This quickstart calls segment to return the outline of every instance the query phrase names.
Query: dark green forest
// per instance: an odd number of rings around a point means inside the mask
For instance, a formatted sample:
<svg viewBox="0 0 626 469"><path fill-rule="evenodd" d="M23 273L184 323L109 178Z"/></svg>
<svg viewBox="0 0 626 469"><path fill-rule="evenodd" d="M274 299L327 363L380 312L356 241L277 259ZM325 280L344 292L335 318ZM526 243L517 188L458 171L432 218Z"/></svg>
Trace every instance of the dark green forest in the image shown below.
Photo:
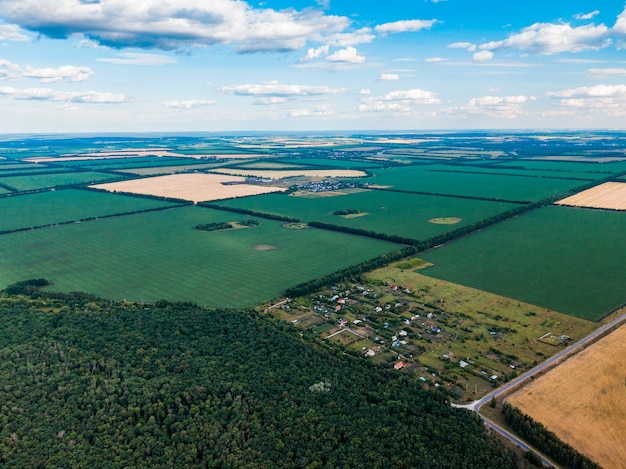
<svg viewBox="0 0 626 469"><path fill-rule="evenodd" d="M449 407L444 393L423 390L415 379L343 354L285 323L274 321L253 311L207 310L194 304L160 301L153 305L104 301L90 295L41 293L36 286L23 285L12 294L0 293L0 468L111 467L307 468L322 467L353 468L498 468L517 467L516 456L486 434L482 423L474 413Z"/></svg>

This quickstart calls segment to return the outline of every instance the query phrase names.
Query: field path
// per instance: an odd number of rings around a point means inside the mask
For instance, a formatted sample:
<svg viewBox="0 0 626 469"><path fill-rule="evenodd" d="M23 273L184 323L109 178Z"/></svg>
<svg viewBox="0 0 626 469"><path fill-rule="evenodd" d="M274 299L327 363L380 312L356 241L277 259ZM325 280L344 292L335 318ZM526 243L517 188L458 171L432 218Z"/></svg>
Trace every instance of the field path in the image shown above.
<svg viewBox="0 0 626 469"><path fill-rule="evenodd" d="M527 451L531 449L537 453L541 458L544 464L549 467L557 467L555 464L529 445L519 438L513 435L485 416L480 412L480 408L494 398L503 397L508 394L534 376L560 364L564 360L584 347L596 341L616 328L622 326L626 319L626 313L625 313L597 329L588 335L569 346L547 360L478 400L464 405L450 404L454 407L459 408L464 408L476 412L485 423L488 428L497 432L514 443L514 444Z"/></svg>

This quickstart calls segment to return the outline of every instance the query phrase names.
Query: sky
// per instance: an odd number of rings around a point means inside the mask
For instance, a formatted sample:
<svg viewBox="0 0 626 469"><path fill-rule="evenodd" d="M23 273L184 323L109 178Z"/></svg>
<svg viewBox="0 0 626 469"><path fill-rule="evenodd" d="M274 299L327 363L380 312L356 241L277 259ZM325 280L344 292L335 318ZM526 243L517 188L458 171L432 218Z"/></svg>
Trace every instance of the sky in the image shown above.
<svg viewBox="0 0 626 469"><path fill-rule="evenodd" d="M588 1L414 0L357 1L353 0L275 0L259 1L213 0L0 0L0 133L215 131L333 131L356 130L399 131L498 129L626 129L626 5L623 0Z"/></svg>

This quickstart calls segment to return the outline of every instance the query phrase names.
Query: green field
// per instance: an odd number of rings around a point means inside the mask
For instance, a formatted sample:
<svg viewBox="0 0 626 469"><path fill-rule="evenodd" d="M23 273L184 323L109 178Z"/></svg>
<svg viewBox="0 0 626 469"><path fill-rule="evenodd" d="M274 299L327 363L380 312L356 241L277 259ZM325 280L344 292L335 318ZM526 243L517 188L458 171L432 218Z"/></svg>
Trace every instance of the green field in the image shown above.
<svg viewBox="0 0 626 469"><path fill-rule="evenodd" d="M498 176L520 176L529 178L578 179L582 181L580 184L584 184L585 181L591 181L609 176L611 173L588 173L583 171L579 172L570 172L551 170L547 169L543 170L537 169L531 170L519 168L511 167L491 166L487 167L481 166L470 166L448 165L446 166L437 166L430 169L431 171L442 172L453 172L476 173Z"/></svg>
<svg viewBox="0 0 626 469"><path fill-rule="evenodd" d="M0 232L34 227L93 218L175 205L171 203L145 198L134 197L102 192L73 189L62 189L64 190L49 191L26 195L0 198L0 211L3 215L0 219Z"/></svg>
<svg viewBox="0 0 626 469"><path fill-rule="evenodd" d="M25 170L50 169L34 163L16 163L10 160L6 161L0 161L0 172L16 172Z"/></svg>
<svg viewBox="0 0 626 469"><path fill-rule="evenodd" d="M252 306L282 294L286 288L378 256L396 249L398 245L371 239L315 229L293 230L283 228L279 222L262 220L260 226L235 230L205 232L194 229L197 224L241 220L242 216L227 212L187 206L168 210L116 217L0 236L0 288L24 279L42 277L54 282L53 289L64 291L87 291L106 298L142 301L155 301L162 298L179 301L190 301L217 307L235 307Z"/></svg>
<svg viewBox="0 0 626 469"><path fill-rule="evenodd" d="M4 177L0 176L0 183L14 188L19 191L24 191L51 188L79 184L92 184L104 181L109 181L123 179L123 177L110 174L87 171L85 172L61 172L49 174L37 175L30 175L10 177Z"/></svg>
<svg viewBox="0 0 626 469"><path fill-rule="evenodd" d="M516 207L515 204L448 197L442 197L375 190L370 190L329 197L310 197L289 196L282 194L271 194L254 197L234 199L217 202L226 207L243 208L261 212L272 213L297 218L305 222L315 221L423 240L487 218ZM349 208L359 210L364 215L351 218L333 215L333 212ZM448 225L430 223L431 218L457 217L462 219L460 223Z"/></svg>
<svg viewBox="0 0 626 469"><path fill-rule="evenodd" d="M379 167L381 166L375 162L356 161L345 158L337 159L339 158L312 158L304 157L302 158L282 158L277 161L291 164L295 164L307 166L324 167L343 169L361 169Z"/></svg>
<svg viewBox="0 0 626 469"><path fill-rule="evenodd" d="M626 303L626 268L626 229L626 217L625 213L550 206L504 222L419 256L435 265L419 272L424 274L506 296L586 319L597 320Z"/></svg>
<svg viewBox="0 0 626 469"><path fill-rule="evenodd" d="M564 175L562 173L569 173L575 175L601 176L626 171L626 161L619 161L603 163L562 161L544 160L531 160L521 159L518 160L499 163L493 168L522 167L530 171L553 171L558 175Z"/></svg>
<svg viewBox="0 0 626 469"><path fill-rule="evenodd" d="M522 177L513 175L497 175L463 172L448 172L432 171L432 169L451 168L447 166L439 166L423 165L375 170L375 176L362 181L390 187L399 190L489 198L513 201L534 201L563 193L573 188L583 185L585 181L576 180Z"/></svg>

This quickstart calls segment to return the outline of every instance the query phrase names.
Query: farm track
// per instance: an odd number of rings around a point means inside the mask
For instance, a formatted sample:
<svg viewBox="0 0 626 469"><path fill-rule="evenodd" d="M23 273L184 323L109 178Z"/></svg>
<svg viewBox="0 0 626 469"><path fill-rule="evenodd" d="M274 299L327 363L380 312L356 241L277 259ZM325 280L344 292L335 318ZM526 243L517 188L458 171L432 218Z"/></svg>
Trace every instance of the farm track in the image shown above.
<svg viewBox="0 0 626 469"><path fill-rule="evenodd" d="M549 370L557 366L571 356L577 353L585 347L591 345L615 329L622 326L626 319L626 313L602 326L537 366L526 372L480 399L469 404L462 405L454 404L450 404L454 407L467 409L477 413L484 422L487 427L495 431L526 451L532 450L539 454L544 464L549 467L557 467L554 463L521 439L515 436L481 413L480 409L484 405L494 399L502 398L512 393L518 388L522 386L539 374Z"/></svg>

